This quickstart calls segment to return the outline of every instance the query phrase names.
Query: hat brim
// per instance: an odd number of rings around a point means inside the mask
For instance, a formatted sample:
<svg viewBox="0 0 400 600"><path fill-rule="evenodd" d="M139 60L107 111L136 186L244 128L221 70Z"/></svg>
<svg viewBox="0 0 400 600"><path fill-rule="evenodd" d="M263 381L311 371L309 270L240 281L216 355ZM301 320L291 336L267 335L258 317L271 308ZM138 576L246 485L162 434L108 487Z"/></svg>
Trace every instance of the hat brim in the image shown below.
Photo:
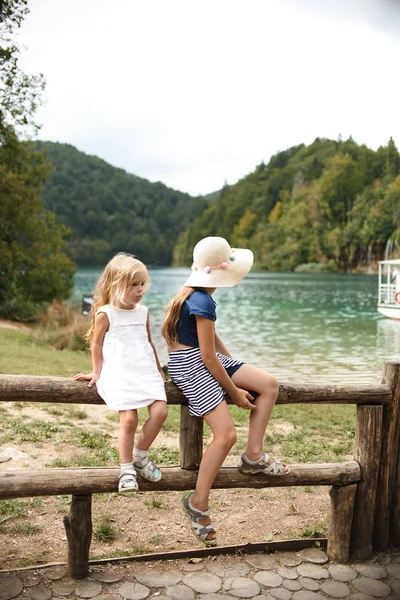
<svg viewBox="0 0 400 600"><path fill-rule="evenodd" d="M188 287L203 287L207 288L228 287L232 287L240 281L247 275L251 268L254 260L254 256L252 251L247 249L239 249L235 248L234 255L236 260L227 262L227 269L217 268L212 269L208 274L202 269L192 272L184 285Z"/></svg>

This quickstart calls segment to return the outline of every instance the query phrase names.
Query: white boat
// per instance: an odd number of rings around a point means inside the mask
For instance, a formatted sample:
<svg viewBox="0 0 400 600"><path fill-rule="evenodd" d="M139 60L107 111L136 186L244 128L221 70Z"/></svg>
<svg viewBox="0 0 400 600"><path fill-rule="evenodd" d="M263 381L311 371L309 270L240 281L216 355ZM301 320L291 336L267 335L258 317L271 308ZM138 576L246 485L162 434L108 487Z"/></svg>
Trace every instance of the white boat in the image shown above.
<svg viewBox="0 0 400 600"><path fill-rule="evenodd" d="M377 308L378 312L387 317L400 320L400 259L394 259L392 260L387 260L379 261L378 303Z"/></svg>

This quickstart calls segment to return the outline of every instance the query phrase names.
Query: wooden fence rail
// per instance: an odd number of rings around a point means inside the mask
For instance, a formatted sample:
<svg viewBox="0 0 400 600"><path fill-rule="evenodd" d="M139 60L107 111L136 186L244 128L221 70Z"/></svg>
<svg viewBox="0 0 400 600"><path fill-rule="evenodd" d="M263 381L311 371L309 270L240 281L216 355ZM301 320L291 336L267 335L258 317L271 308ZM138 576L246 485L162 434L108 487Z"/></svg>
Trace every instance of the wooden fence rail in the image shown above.
<svg viewBox="0 0 400 600"><path fill-rule="evenodd" d="M0 473L0 500L21 497L48 496L81 493L108 493L118 491L119 468L82 467L84 468L64 468L4 471ZM318 464L291 464L291 472L286 476L273 479L260 475L248 475L240 473L236 467L222 467L213 485L213 489L244 488L252 488L257 489L271 487L304 486L321 486L334 485L341 486L360 481L360 466L356 460L340 463ZM179 467L161 467L163 479L156 483L140 478L140 491L183 491L193 489L196 482L197 472L193 470L186 470Z"/></svg>
<svg viewBox="0 0 400 600"><path fill-rule="evenodd" d="M16 375L0 375L0 401L43 402L82 404L104 404L95 387L89 388L86 382L77 382L70 378ZM277 404L307 403L330 404L372 404L389 405L392 401L392 389L390 384L374 385L324 385L310 384L306 385L281 383ZM167 382L166 389L169 405L187 405L187 401L181 391L171 382Z"/></svg>
<svg viewBox="0 0 400 600"><path fill-rule="evenodd" d="M374 550L387 548L390 543L400 547L400 473L399 454L400 432L399 410L400 396L400 362L387 362L384 367L383 382L379 385L319 385L281 384L277 404L301 403L306 404L357 404L357 421L354 460L336 464L291 464L291 472L283 478L243 475L234 467L222 467L215 481L214 488L258 488L315 485L330 486L331 516L328 537L328 553L331 558L344 562L350 558L367 559ZM89 552L92 533L91 510L92 493L117 491L119 468L71 468L70 469L6 470L0 472L0 500L22 497L73 494L69 514L64 517L68 550L68 574L77 579L88 576ZM180 466L162 468L163 479L155 485L142 479L139 486L142 491L161 490L185 490L194 488L203 449L203 419L189 416L186 399L174 384L169 381L166 385L168 404L180 405ZM94 388L89 389L86 383L64 378L15 375L0 375L0 401L45 402L76 404L104 404Z"/></svg>

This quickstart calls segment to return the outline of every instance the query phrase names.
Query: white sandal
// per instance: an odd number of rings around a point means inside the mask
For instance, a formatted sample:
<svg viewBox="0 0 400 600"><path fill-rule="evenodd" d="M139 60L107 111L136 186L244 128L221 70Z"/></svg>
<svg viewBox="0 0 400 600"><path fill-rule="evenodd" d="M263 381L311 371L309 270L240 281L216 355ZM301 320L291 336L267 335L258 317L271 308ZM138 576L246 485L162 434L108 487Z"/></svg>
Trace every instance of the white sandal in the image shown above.
<svg viewBox="0 0 400 600"><path fill-rule="evenodd" d="M205 525L200 525L199 520L210 515L211 511L210 508L205 511L201 511L193 507L191 500L193 496L193 492L188 495L183 497L182 502L184 510L190 521L192 531L195 536L207 546L217 546L217 539L207 539L210 533L215 533L216 531L212 523Z"/></svg>
<svg viewBox="0 0 400 600"><path fill-rule="evenodd" d="M150 481L155 482L159 482L162 478L162 474L156 464L150 460L150 459L147 455L137 461L133 461L134 468L142 477Z"/></svg>
<svg viewBox="0 0 400 600"><path fill-rule="evenodd" d="M118 492L125 492L138 491L139 487L136 478L136 472L133 468L125 471L121 472L119 480L118 488Z"/></svg>

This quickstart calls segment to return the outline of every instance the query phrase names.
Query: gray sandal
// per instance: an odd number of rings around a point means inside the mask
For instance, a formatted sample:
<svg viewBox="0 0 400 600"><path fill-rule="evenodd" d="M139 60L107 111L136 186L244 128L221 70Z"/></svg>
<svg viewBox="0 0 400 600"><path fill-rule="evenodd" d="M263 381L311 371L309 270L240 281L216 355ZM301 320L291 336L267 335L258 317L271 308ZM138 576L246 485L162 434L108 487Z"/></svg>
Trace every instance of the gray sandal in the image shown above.
<svg viewBox="0 0 400 600"><path fill-rule="evenodd" d="M208 534L217 532L211 522L209 525L200 525L199 520L210 515L212 509L208 509L205 511L201 511L193 507L191 500L193 496L193 492L188 495L183 497L182 502L185 513L190 521L192 531L195 536L207 546L217 546L217 539L207 539Z"/></svg>
<svg viewBox="0 0 400 600"><path fill-rule="evenodd" d="M239 461L238 468L240 472L248 474L254 474L263 473L267 475L278 476L282 476L286 475L290 472L290 468L286 464L266 453L257 461L250 461L244 452L242 453ZM270 459L273 462L269 462Z"/></svg>

